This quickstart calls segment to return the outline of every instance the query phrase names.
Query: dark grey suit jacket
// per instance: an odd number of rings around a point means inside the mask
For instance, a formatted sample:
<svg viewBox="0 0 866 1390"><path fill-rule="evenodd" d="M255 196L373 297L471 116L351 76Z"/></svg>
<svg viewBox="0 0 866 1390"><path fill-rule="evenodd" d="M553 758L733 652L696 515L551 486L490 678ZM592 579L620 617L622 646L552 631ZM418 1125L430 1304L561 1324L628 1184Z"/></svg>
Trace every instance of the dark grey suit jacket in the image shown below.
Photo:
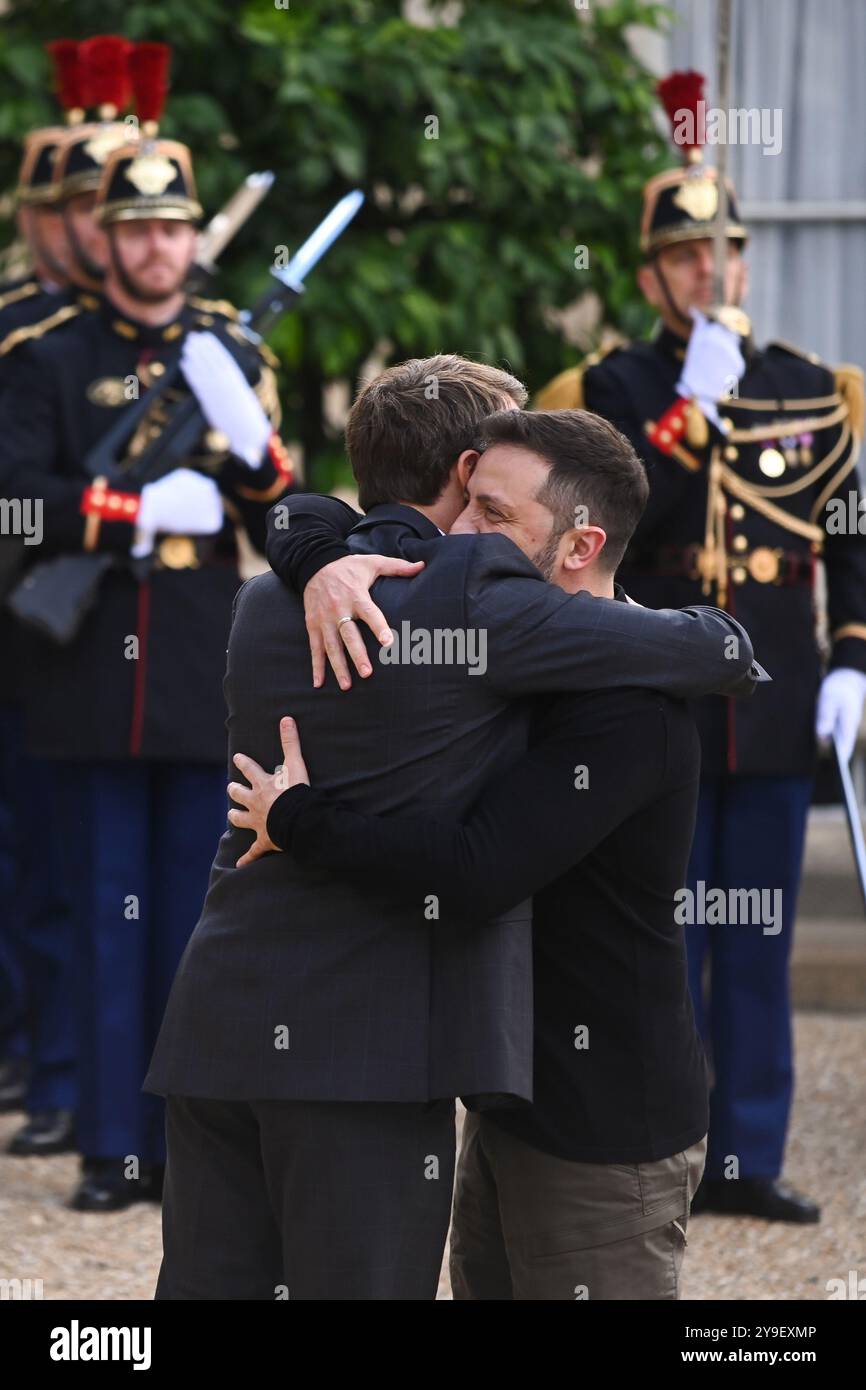
<svg viewBox="0 0 866 1390"><path fill-rule="evenodd" d="M424 808L444 818L460 818L490 773L516 759L526 743L527 697L542 691L651 686L683 696L751 691L755 671L749 637L726 613L711 609L656 612L551 587L508 539L490 536L443 537L414 508L376 507L352 534L352 549L425 559L427 568L414 580L380 580L375 597L399 635L472 630L486 634L486 669L456 664L382 664L371 636L374 675L342 694L332 676L322 690L313 690L302 603L273 573L252 579L240 591L230 640L226 681L230 754L241 750L271 768L281 760L277 721L286 713L297 719L313 785L357 809L382 814ZM531 1098L532 1044L530 902L492 922L435 922L435 886L418 881L415 903L307 868L278 852L238 871L235 861L249 847L251 832L229 828L220 841L202 914L179 967L144 1088L149 1091L221 1098L423 1102L453 1095Z"/></svg>

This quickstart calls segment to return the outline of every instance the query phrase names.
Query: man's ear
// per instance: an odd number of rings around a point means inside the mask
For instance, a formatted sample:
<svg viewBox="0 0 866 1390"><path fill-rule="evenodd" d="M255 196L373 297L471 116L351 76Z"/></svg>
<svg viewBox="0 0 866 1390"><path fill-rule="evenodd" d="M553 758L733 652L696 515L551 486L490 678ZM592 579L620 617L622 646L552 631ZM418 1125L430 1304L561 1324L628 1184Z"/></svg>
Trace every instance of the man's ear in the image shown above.
<svg viewBox="0 0 866 1390"><path fill-rule="evenodd" d="M481 453L476 450L470 449L462 452L459 457L456 464L457 478L461 489L465 489L467 483L473 472Z"/></svg>
<svg viewBox="0 0 866 1390"><path fill-rule="evenodd" d="M564 535L565 547L563 554L562 565L565 570L580 570L595 562L604 546L607 538L605 530L598 526L588 526L572 529Z"/></svg>
<svg viewBox="0 0 866 1390"><path fill-rule="evenodd" d="M651 306L658 307L660 300L660 290L653 263L648 262L638 268L636 277L638 285L644 297Z"/></svg>

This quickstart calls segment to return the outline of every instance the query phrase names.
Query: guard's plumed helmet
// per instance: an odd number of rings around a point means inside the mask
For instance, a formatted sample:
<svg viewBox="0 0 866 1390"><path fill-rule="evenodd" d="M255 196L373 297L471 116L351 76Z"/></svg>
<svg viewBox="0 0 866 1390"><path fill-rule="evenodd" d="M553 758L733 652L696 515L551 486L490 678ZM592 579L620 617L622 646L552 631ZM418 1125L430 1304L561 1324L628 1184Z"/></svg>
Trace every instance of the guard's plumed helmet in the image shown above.
<svg viewBox="0 0 866 1390"><path fill-rule="evenodd" d="M55 166L59 147L84 120L87 99L80 53L81 45L75 40L57 40L46 45L53 64L55 93L59 104L64 111L67 124L38 128L26 136L16 190L18 204L45 206L57 203L58 186L55 180Z"/></svg>
<svg viewBox="0 0 866 1390"><path fill-rule="evenodd" d="M169 46L159 43L143 43L135 46L129 58L129 69L138 124L138 136L110 152L102 171L94 213L103 224L151 217L197 222L203 213L197 197L190 150L180 142L158 138L158 123L162 113L168 88Z"/></svg>
<svg viewBox="0 0 866 1390"><path fill-rule="evenodd" d="M98 187L103 167L110 151L128 140L128 128L117 118L129 104L130 88L128 63L133 44L119 36L99 35L84 41L78 45L81 90L85 107L94 109L99 119L80 125L68 132L58 144L54 168L55 197L62 202L80 193L93 191Z"/></svg>
<svg viewBox="0 0 866 1390"><path fill-rule="evenodd" d="M642 251L649 255L669 244L713 236L719 200L716 169L703 165L703 149L705 138L704 76L696 71L676 71L657 85L657 92L671 121L673 141L683 155L683 166L654 176L644 187L640 242ZM729 179L725 181L728 193L727 216L727 237L744 245L748 234L740 221L733 187Z"/></svg>

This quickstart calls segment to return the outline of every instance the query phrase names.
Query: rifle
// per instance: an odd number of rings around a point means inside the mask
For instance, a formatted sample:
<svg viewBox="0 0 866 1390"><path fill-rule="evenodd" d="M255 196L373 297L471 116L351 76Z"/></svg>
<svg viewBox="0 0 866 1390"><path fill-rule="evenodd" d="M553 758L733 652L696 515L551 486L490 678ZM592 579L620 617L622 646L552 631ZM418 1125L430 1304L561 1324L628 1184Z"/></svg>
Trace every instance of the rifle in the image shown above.
<svg viewBox="0 0 866 1390"><path fill-rule="evenodd" d="M228 243L248 220L272 187L275 176L269 170L248 175L241 185L219 212L214 215L199 236L195 263L188 284L189 290L196 290L215 274L218 268L216 262Z"/></svg>
<svg viewBox="0 0 866 1390"><path fill-rule="evenodd" d="M217 259L269 192L274 182L274 174L268 170L248 175L232 196L212 218L199 235L195 261L187 278L187 291L191 293L203 289L208 281L217 272ZM0 606L21 579L21 570L25 567L27 551L22 540L9 537L0 546ZM54 582L60 606L66 601L70 587L66 576L62 583ZM69 557L73 574L78 574L77 557ZM84 568L84 573L95 568L92 560ZM74 593L76 587L74 579L71 586Z"/></svg>
<svg viewBox="0 0 866 1390"><path fill-rule="evenodd" d="M111 482L133 483L142 486L174 470L191 452L206 424L195 397L190 395L175 407L159 437L138 456L133 466L122 472L119 467L130 439L155 402L181 380L180 358L182 350L179 346L165 364L166 369L156 385L145 392L115 423L114 427L100 439L84 460L84 468L91 477L106 477ZM285 268L272 267L270 273L272 282L251 310L242 311L240 318L252 340L260 341L279 319L295 305L303 291L305 278L357 214L364 200L362 192L354 191L344 196L302 246Z"/></svg>
<svg viewBox="0 0 866 1390"><path fill-rule="evenodd" d="M714 290L712 307L707 311L707 317L726 326L741 337L743 354L749 359L753 350L751 323L746 313L738 306L727 303L725 289L728 244L727 229L729 203L727 182L728 148L727 137L718 147L716 166L717 207L713 232ZM716 37L717 59L718 105L726 114L730 108L730 53L733 0L718 0Z"/></svg>
<svg viewBox="0 0 866 1390"><path fill-rule="evenodd" d="M858 802L849 765L843 754L838 737L834 731L832 739L843 794L843 798L855 870L862 899L866 912L866 850Z"/></svg>
<svg viewBox="0 0 866 1390"><path fill-rule="evenodd" d="M156 402L181 378L181 348L176 348L157 384L141 395L89 452L82 465L89 476L127 485L131 482L141 487L178 468L189 455L207 425L195 397L190 394L173 408L161 433L135 460L134 466L121 474L120 462L137 427ZM110 554L63 555L35 565L10 593L6 604L18 620L61 646L73 642L96 599L104 573L119 561ZM240 314L251 339L258 340L299 301L307 275L355 217L365 198L357 189L342 198L284 268L271 267L271 283L252 309Z"/></svg>

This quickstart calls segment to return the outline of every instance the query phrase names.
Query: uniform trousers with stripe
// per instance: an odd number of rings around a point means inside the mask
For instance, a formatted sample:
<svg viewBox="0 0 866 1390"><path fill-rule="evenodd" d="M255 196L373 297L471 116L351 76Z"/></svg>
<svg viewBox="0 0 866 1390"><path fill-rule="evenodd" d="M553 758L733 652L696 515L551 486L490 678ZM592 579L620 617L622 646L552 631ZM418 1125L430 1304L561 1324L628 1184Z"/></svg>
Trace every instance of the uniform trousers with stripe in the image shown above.
<svg viewBox="0 0 866 1390"><path fill-rule="evenodd" d="M708 777L702 781L688 880L696 900L712 888L764 890L761 902L772 912L775 903L781 908L778 922L730 920L743 915L739 907L719 923L697 922L686 926L690 986L697 1023L705 1044L713 1077L706 1176L713 1181L726 1177L776 1177L781 1173L794 1084L789 967L812 778L738 776Z"/></svg>
<svg viewBox="0 0 866 1390"><path fill-rule="evenodd" d="M77 1101L77 1033L73 981L75 949L72 916L61 863L60 827L57 822L55 770L51 764L29 756L24 749L23 710L9 702L0 706L0 981L0 1037L4 1056L29 1060L30 1068L25 1107L30 1114L52 1109L75 1109Z"/></svg>
<svg viewBox="0 0 866 1390"><path fill-rule="evenodd" d="M136 1157L147 1164L164 1162L164 1104L159 1097L143 1094L141 1089L177 964L199 917L217 844L226 824L226 774L224 766L153 763L57 763L62 845L76 933L80 1046L79 1149L86 1158Z"/></svg>

